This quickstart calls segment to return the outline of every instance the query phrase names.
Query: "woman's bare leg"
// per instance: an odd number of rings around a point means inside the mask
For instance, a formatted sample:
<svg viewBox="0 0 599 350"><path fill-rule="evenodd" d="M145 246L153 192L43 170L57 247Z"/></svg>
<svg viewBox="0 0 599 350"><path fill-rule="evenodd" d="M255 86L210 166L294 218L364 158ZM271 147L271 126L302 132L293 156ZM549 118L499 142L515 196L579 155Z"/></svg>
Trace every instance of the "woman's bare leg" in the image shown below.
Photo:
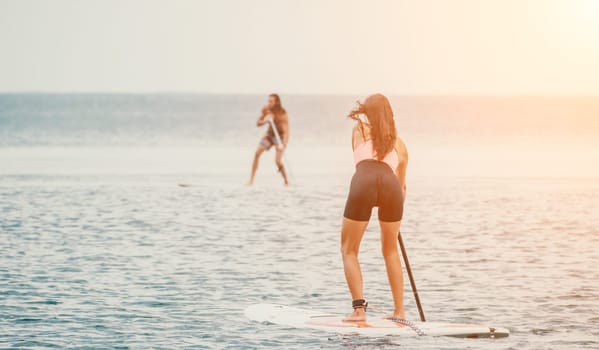
<svg viewBox="0 0 599 350"><path fill-rule="evenodd" d="M255 175L258 167L260 155L265 151L265 147L261 145L259 145L255 153L254 159L253 161L250 179L248 183L249 187L253 185Z"/></svg>
<svg viewBox="0 0 599 350"><path fill-rule="evenodd" d="M381 237L382 253L385 261L388 278L394 301L394 317L405 319L405 312L403 298L404 291L403 288L404 283L402 269L398 251L398 234L400 225L400 221L394 222L385 222L379 221L381 230Z"/></svg>
<svg viewBox="0 0 599 350"><path fill-rule="evenodd" d="M369 221L356 221L345 218L343 218L341 234L341 250L346 280L353 300L360 299L364 299L363 293L362 276L358 258L359 247L365 230ZM344 321L360 321L365 320L365 313L363 308L356 308L352 314L344 319Z"/></svg>

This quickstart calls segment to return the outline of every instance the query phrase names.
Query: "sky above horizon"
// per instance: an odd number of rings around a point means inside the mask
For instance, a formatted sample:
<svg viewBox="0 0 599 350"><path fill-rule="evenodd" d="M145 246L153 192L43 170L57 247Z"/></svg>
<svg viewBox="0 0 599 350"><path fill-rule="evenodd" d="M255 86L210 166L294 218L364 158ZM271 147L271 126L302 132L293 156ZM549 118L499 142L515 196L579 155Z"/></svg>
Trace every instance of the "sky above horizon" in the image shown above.
<svg viewBox="0 0 599 350"><path fill-rule="evenodd" d="M599 95L599 1L589 0L436 0L403 1L311 0L300 1L274 0L172 1L134 0L79 1L73 0L35 1L29 0L0 0L0 92L25 91L60 92L190 92L213 93L298 93L360 94L378 91L389 94L548 95Z"/></svg>

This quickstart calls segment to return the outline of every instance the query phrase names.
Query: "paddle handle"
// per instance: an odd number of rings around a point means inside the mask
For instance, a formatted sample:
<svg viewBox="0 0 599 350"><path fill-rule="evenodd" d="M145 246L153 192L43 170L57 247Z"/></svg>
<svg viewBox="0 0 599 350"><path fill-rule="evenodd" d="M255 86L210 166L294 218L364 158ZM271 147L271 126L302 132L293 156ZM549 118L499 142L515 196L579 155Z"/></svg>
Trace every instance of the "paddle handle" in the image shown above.
<svg viewBox="0 0 599 350"><path fill-rule="evenodd" d="M421 321L424 322L426 321L422 306L419 297L415 282L413 276L408 258L404 243L402 239L401 233L402 232L398 231L398 239L399 243L406 269L413 292L418 309Z"/></svg>

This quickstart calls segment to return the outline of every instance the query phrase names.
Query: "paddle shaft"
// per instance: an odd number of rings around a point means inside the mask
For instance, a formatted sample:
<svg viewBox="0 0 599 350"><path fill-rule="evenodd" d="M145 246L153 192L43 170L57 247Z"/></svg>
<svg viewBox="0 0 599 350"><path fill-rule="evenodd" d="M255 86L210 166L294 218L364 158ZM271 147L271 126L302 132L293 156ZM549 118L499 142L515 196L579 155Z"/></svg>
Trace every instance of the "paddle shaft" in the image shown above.
<svg viewBox="0 0 599 350"><path fill-rule="evenodd" d="M269 124L273 130L276 139L279 144L284 146L283 142L279 135L278 130L272 118L268 119ZM289 161L285 155L283 153L282 157L287 163L287 168L289 172L290 177L291 177L293 181L295 179L291 173L291 169L289 165Z"/></svg>
<svg viewBox="0 0 599 350"><path fill-rule="evenodd" d="M275 137L277 141L280 145L283 145L283 143L278 132L278 130L272 118L269 118L268 121L270 125L273 130Z"/></svg>
<svg viewBox="0 0 599 350"><path fill-rule="evenodd" d="M416 286L411 269L406 250L402 238L401 233L402 232L398 231L398 239L399 243L406 269L413 292L418 309L421 321L425 323L425 317Z"/></svg>

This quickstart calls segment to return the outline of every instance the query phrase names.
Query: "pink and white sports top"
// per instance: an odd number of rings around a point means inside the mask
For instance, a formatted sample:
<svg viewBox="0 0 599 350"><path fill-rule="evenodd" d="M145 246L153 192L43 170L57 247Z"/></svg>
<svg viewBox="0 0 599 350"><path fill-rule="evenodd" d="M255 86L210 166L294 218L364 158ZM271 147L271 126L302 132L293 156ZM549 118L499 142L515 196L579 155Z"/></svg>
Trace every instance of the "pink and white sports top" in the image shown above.
<svg viewBox="0 0 599 350"><path fill-rule="evenodd" d="M354 158L356 166L360 161L370 159L377 160L375 152L373 148L372 140L370 139L362 143L357 146L354 151ZM385 163L395 172L399 164L399 157L396 150L394 149L386 155L382 161Z"/></svg>

